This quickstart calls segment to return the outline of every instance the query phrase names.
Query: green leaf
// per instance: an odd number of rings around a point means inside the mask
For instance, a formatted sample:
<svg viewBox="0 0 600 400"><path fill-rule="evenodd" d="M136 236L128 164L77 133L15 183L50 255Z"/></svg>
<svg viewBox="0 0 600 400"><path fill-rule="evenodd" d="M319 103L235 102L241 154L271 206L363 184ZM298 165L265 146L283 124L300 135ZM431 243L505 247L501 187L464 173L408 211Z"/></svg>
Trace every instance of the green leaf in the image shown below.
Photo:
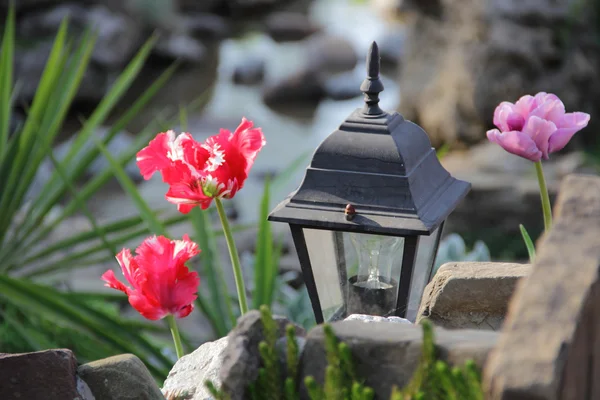
<svg viewBox="0 0 600 400"><path fill-rule="evenodd" d="M10 125L10 120L12 108L11 94L13 82L13 56L14 52L15 12L14 7L10 7L2 40L0 58L0 166L4 156L4 152L8 143L8 137Z"/></svg>
<svg viewBox="0 0 600 400"><path fill-rule="evenodd" d="M236 323L231 300L228 294L228 290L224 276L221 262L219 258L219 253L216 244L215 233L210 224L210 220L208 210L202 210L197 207L191 211L190 215L192 224L195 231L195 239L202 250L200 254L200 259L202 267L202 276L206 281L205 289L211 294L206 298L202 290L198 297L199 305L207 316L209 316L214 333L219 337L225 336ZM226 322L228 317L229 323Z"/></svg>
<svg viewBox="0 0 600 400"><path fill-rule="evenodd" d="M253 308L257 309L262 305L270 306L272 301L270 291L274 284L277 274L277 266L273 262L273 241L270 223L267 219L268 214L270 210L270 191L269 181L268 178L265 182L259 213L259 225L254 264L254 285Z"/></svg>
<svg viewBox="0 0 600 400"><path fill-rule="evenodd" d="M114 159L100 140L94 139L98 147L111 166L114 174L116 176L122 187L135 204L142 217L151 231L156 233L156 234L168 236L165 228L157 218L154 211L150 208L146 201L141 196L132 180L128 177L126 173L119 163Z"/></svg>
<svg viewBox="0 0 600 400"><path fill-rule="evenodd" d="M529 255L530 263L534 263L536 253L535 248L535 247L532 240L525 227L521 224L520 223L519 227Z"/></svg>
<svg viewBox="0 0 600 400"><path fill-rule="evenodd" d="M51 96L55 89L66 60L64 52L67 29L66 21L62 21L47 63L41 78L24 126L17 139L18 143L14 160L9 166L3 163L3 168L9 168L6 181L0 182L3 189L0 195L0 208L3 212L3 218L0 222L0 243L2 242L20 200L17 190L24 169L26 169L35 148L36 133L40 128L39 124L43 119L45 105L51 100Z"/></svg>
<svg viewBox="0 0 600 400"><path fill-rule="evenodd" d="M88 332L120 352L137 354L156 377L165 377L172 363L157 348L141 336L138 331L124 326L110 317L86 305L66 300L59 292L53 289L39 285L35 285L19 279L14 279L4 275L0 275L0 296L16 306L26 307L29 312L54 318L58 321L62 321L71 325L75 329L80 329Z"/></svg>

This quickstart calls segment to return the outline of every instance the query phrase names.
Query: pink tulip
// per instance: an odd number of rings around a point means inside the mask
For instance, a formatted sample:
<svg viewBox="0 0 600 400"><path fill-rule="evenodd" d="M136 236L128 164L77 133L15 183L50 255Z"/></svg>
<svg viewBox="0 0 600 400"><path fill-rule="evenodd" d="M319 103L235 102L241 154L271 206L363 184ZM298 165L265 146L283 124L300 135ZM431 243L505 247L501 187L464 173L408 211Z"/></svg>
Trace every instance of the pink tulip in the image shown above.
<svg viewBox="0 0 600 400"><path fill-rule="evenodd" d="M528 95L521 97L515 104L508 102L502 102L496 109L494 115L494 125L499 129L494 129L487 132L487 136L490 141L497 143L507 151L511 153L528 159L534 162L539 162L542 158L548 159L549 154L560 150L564 148L576 132L586 127L590 119L590 115L582 112L566 113L564 105L556 95L540 92L535 97Z"/></svg>

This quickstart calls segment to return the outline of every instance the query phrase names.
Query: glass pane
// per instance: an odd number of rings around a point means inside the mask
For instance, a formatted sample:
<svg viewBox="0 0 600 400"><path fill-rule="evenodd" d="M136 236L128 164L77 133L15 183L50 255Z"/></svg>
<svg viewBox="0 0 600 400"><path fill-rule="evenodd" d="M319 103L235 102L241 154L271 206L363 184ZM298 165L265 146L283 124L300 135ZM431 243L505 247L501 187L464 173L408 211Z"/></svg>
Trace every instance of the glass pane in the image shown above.
<svg viewBox="0 0 600 400"><path fill-rule="evenodd" d="M304 228L304 234L323 315L325 321L333 321L343 319L351 314L362 314L390 316L395 314L398 288L404 245L404 238L396 237L310 229Z"/></svg>
<svg viewBox="0 0 600 400"><path fill-rule="evenodd" d="M420 236L418 244L415 266L412 277L408 304L406 318L414 322L417 314L425 286L429 283L430 276L438 246L440 235L443 229L443 224L429 236Z"/></svg>
<svg viewBox="0 0 600 400"><path fill-rule="evenodd" d="M344 244L347 278L344 282L345 286L344 290L346 298L346 315L355 314L363 314L384 316L393 315L395 311L404 243L404 238L400 237L385 236L356 233L344 233Z"/></svg>
<svg viewBox="0 0 600 400"><path fill-rule="evenodd" d="M340 274L338 271L338 263L342 260L341 264L343 267L343 250L341 258L338 249L341 238L341 233L324 230L308 229L304 228L304 234L306 243L312 269L323 314L324 320L329 321L343 318L344 310L344 298L340 281Z"/></svg>

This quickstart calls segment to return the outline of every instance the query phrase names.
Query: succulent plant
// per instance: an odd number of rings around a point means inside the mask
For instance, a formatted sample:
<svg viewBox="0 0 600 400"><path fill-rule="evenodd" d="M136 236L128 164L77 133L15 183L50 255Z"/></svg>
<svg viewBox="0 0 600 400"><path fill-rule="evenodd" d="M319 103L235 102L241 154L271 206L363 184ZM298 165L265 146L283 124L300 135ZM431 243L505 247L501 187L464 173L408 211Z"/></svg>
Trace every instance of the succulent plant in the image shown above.
<svg viewBox="0 0 600 400"><path fill-rule="evenodd" d="M465 261L490 261L491 256L488 248L483 241L477 241L474 245L472 250L468 251L465 243L462 237L458 234L452 233L442 240L440 243L436 259L433 270L433 274L436 273L440 266L448 262Z"/></svg>

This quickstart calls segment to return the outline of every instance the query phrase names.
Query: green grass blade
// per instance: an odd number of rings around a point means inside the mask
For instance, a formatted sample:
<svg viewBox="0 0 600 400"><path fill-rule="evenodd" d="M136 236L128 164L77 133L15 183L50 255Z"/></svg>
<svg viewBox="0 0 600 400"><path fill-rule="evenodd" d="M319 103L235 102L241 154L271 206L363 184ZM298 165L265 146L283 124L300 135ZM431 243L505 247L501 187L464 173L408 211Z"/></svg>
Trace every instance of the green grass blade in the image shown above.
<svg viewBox="0 0 600 400"><path fill-rule="evenodd" d="M535 260L536 251L535 250L535 246L532 240L525 227L521 224L520 223L519 227L524 241L527 249L530 261L533 264Z"/></svg>
<svg viewBox="0 0 600 400"><path fill-rule="evenodd" d="M200 257L202 277L208 282L205 286L210 293L210 307L214 309L212 313L218 316L218 326L214 326L213 329L218 336L226 335L229 329L234 326L236 322L231 301L228 295L228 289L226 284L220 259L216 244L215 234L210 223L209 212L196 208L190 213L191 221L195 231L195 239L202 250ZM226 315L231 323L227 323L226 319L220 316Z"/></svg>
<svg viewBox="0 0 600 400"><path fill-rule="evenodd" d="M26 168L23 172L14 194L11 206L18 208L22 203L24 197L32 183L39 168L51 147L64 122L68 112L77 93L93 52L95 40L88 31L82 39L82 43L69 62L56 87L58 89L44 111L42 119L35 129L35 145ZM50 192L46 190L41 191L39 197L44 200ZM37 200L33 204L39 204ZM64 62L68 61L65 56Z"/></svg>
<svg viewBox="0 0 600 400"><path fill-rule="evenodd" d="M3 218L0 222L0 241L1 243L12 217L16 211L19 202L15 195L22 174L31 158L35 142L35 132L43 118L44 106L48 101L58 82L66 59L64 52L67 29L66 21L62 22L58 32L36 92L33 103L23 128L18 137L17 153L10 166L6 181L1 182L3 190L0 194L0 208L3 212Z"/></svg>
<svg viewBox="0 0 600 400"><path fill-rule="evenodd" d="M265 182L263 194L260 205L258 237L256 247L256 252L254 262L254 285L253 308L257 309L262 305L271 306L268 296L269 290L275 278L273 269L272 260L273 241L270 223L268 222L266 217L269 213L270 187L268 178Z"/></svg>
<svg viewBox="0 0 600 400"><path fill-rule="evenodd" d="M163 235L168 236L165 228L158 219L153 211L139 193L135 185L118 162L111 155L103 144L97 139L95 139L96 144L104 156L108 161L112 169L114 174L127 194L135 204L142 217L151 231L159 235Z"/></svg>
<svg viewBox="0 0 600 400"><path fill-rule="evenodd" d="M64 180L69 190L79 205L80 209L87 218L91 225L96 236L101 240L109 254L116 255L117 253L116 247L107 241L105 232L99 226L96 220L89 210L84 201L82 201L72 184L67 177L65 172L52 153L50 147L48 154L56 170Z"/></svg>
<svg viewBox="0 0 600 400"><path fill-rule="evenodd" d="M137 332L127 329L109 316L104 315L98 311L84 305L66 301L60 293L50 288L32 284L22 280L10 278L5 275L0 275L0 296L4 298L11 303L22 307L26 307L30 312L54 318L58 321L63 321L77 329L86 331L110 345L120 352L133 353L140 357L155 376L164 377L170 366L170 362L156 347L152 345ZM151 356L161 366L156 366L147 356Z"/></svg>
<svg viewBox="0 0 600 400"><path fill-rule="evenodd" d="M0 162L3 158L8 142L8 138L12 105L11 97L11 93L13 85L13 69L14 47L15 21L15 12L14 7L10 7L2 40L0 58Z"/></svg>
<svg viewBox="0 0 600 400"><path fill-rule="evenodd" d="M176 70L177 65L173 65L162 73L153 83L150 87L146 89L136 101L112 127L102 142L106 145L114 138L116 134L123 130L129 123L149 102L156 94L168 81ZM45 216L64 194L66 190L65 186L60 184L56 176L52 176L41 192L40 197L37 202L39 211L35 215L36 218L34 222ZM75 166L69 165L71 171L71 176L73 180L79 179L98 156L99 152L97 148L92 148L85 153L78 157ZM140 142L131 153L131 157L122 163L124 167L135 155L139 149ZM150 124L142 131L149 132L148 128L154 124ZM63 166L68 164L63 161ZM136 135L144 137L147 135Z"/></svg>

